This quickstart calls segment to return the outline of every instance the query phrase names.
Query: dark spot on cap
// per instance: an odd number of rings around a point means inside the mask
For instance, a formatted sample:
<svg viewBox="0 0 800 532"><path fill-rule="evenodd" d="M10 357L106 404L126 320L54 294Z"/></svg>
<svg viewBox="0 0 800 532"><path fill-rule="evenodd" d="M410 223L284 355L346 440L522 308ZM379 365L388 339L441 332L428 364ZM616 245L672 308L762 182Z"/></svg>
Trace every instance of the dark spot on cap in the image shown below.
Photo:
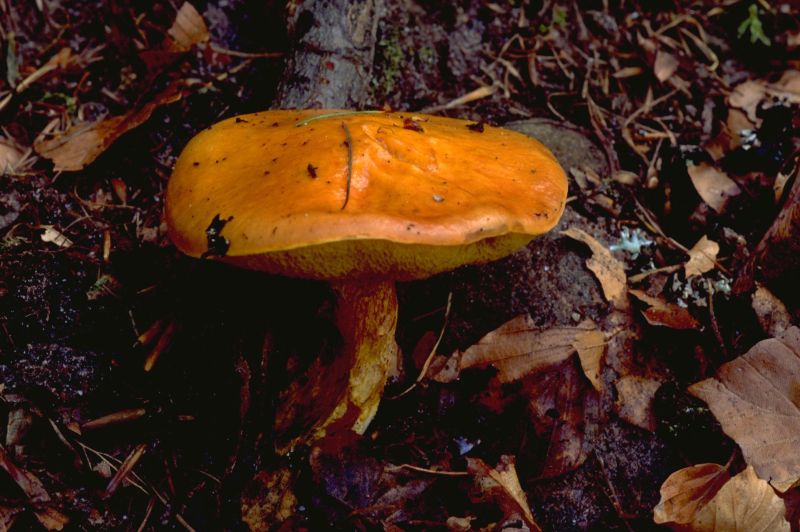
<svg viewBox="0 0 800 532"><path fill-rule="evenodd" d="M483 121L480 121L475 123L469 124L468 123L466 127L471 131L479 133L483 133L484 131L484 125L485 125Z"/></svg>
<svg viewBox="0 0 800 532"><path fill-rule="evenodd" d="M235 123L248 123L248 121L242 118L238 117L235 118Z"/></svg>
<svg viewBox="0 0 800 532"><path fill-rule="evenodd" d="M225 219L221 219L220 214L216 214L206 230L207 244L207 251L200 256L203 259L211 257L222 257L226 255L230 245L230 241L221 235L222 230L229 221L233 220L233 215Z"/></svg>
<svg viewBox="0 0 800 532"><path fill-rule="evenodd" d="M194 165L192 166L196 166L195 167L200 165L200 162L196 161L195 160L192 164Z"/></svg>
<svg viewBox="0 0 800 532"><path fill-rule="evenodd" d="M279 125L279 123L277 122L275 122L270 126L274 127L278 127Z"/></svg>
<svg viewBox="0 0 800 532"><path fill-rule="evenodd" d="M425 131L420 124L411 117L403 119L403 128L417 132L422 133Z"/></svg>
<svg viewBox="0 0 800 532"><path fill-rule="evenodd" d="M316 170L319 168L309 163L307 167L307 170L310 177L314 179L317 178L317 174Z"/></svg>

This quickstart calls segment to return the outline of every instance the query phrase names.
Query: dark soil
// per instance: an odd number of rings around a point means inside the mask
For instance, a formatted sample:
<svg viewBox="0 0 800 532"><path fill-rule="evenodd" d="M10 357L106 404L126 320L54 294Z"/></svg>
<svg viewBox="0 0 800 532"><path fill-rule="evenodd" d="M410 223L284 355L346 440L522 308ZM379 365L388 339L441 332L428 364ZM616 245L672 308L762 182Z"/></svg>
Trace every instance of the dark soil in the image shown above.
<svg viewBox="0 0 800 532"><path fill-rule="evenodd" d="M298 447L286 457L275 453L272 420L292 359L305 368L317 356L332 356L338 341L331 321L333 296L323 284L259 274L182 256L169 242L162 219L163 190L178 153L194 134L222 118L273 107L293 40L284 21L299 4L244 0L194 1L218 49L248 52L242 57L202 45L155 68L145 52L159 50L177 11L173 2L48 1L0 3L4 56L0 98L65 45L80 54L97 47L97 60L41 78L3 107L1 143L25 152L44 129L124 113L176 80L186 83L181 100L158 108L144 124L123 136L82 171L57 173L48 159L35 155L0 179L0 440L14 461L39 479L50 500L34 500L0 469L0 530L8 507L16 530L42 528L33 511L49 506L69 517L69 529L242 529L241 499L263 499L277 491L253 480L260 471L283 471L297 502L283 529L446 529L449 517L473 517L473 529L502 522L500 506L482 497L471 478L386 471L387 463L466 470L468 458L480 458L493 467L504 454L516 456L518 475L536 519L547 530L648 530L663 479L682 466L705 461L726 462L736 450L704 406L684 390L764 337L746 299L717 296L714 317L704 308L692 308L704 328L676 333L648 325L636 311L623 318L613 312L593 274L585 268L588 250L557 231L578 226L606 246L620 242L623 227L647 228L641 214L645 209L665 232L639 257L626 256L631 274L686 260L670 239L689 248L705 233L720 243L728 273L736 273L778 212L771 197L774 178L795 156L797 106L778 105L764 125L758 153L733 150L721 163L744 184L747 171L761 172L728 212L719 215L703 204L686 174L686 165L719 130L728 112L723 91L749 77L779 74L798 54L785 40L797 32L799 11L789 3L762 17L771 45L747 43L736 34L750 2L736 2L719 17L705 17L716 2L479 2L421 3L386 0L379 23L364 107L423 110L499 124L545 116L513 127L531 131L554 150L566 169L593 172L603 180L590 195L572 179L570 207L556 230L507 259L401 285L398 337L406 365L386 391L392 397L412 383L421 364L412 355L424 334L441 330L448 293L453 301L438 354L463 350L511 318L528 312L538 327L569 326L587 318L607 329L623 328L601 374L609 389L596 393L570 359L552 378L573 379L596 408L586 419L588 458L571 471L552 477L542 474L549 444L540 421L531 417L527 387L493 384L493 370L472 368L451 384L424 381L406 396L385 400L366 436L335 449ZM652 78L653 53L638 44L644 21L658 28L679 14L699 18L720 64L712 76L700 49L690 43L677 71L689 84L641 116L649 127L668 122L678 141L637 138L659 168L636 153L623 136L624 118L671 89ZM620 419L614 411L614 380L624 369L663 381L654 403L659 428L651 433ZM109 478L139 444L145 450L131 477L108 494ZM146 333L172 331L151 371L142 368L156 344ZM495 86L493 94L450 108L446 104L482 86ZM539 62L534 83L530 57L552 55L562 48L570 57ZM49 226L73 242L69 247L41 239ZM634 175L632 187L610 178L621 169ZM629 79L612 75L628 66L645 72ZM89 425L109 414L136 411L129 417Z"/></svg>

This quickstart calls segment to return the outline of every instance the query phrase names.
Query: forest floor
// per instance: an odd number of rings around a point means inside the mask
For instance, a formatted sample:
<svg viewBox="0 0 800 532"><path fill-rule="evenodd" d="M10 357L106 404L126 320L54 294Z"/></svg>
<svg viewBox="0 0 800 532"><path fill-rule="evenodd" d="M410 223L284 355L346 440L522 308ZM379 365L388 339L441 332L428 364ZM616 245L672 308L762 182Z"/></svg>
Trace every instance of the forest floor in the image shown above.
<svg viewBox="0 0 800 532"><path fill-rule="evenodd" d="M182 256L169 241L163 219L164 190L175 160L192 135L219 120L272 107L298 27L284 23L301 4L249 0L131 1L0 0L0 167L0 529L394 529L647 530L676 524L704 530L797 530L800 516L798 444L800 440L800 283L800 186L796 180L800 91L800 9L792 2L480 1L433 3L386 0L376 33L366 108L425 112L501 125L532 133L553 149L571 179L567 211L557 228L508 259L399 285L401 364L367 433L300 442L287 454L276 451L293 428L291 383L338 342L331 324L332 293L324 284L255 273Z"/></svg>

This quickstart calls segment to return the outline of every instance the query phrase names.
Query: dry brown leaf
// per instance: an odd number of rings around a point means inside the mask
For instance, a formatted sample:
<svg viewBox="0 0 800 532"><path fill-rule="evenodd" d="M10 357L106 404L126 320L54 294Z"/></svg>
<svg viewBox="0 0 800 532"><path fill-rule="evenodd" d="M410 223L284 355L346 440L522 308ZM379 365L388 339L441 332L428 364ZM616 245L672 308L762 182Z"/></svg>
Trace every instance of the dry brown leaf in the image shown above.
<svg viewBox="0 0 800 532"><path fill-rule="evenodd" d="M275 471L260 471L245 487L241 496L241 511L242 521L248 526L251 531L263 531L272 530L275 525L287 520L294 514L298 501L291 489L293 480L291 471L286 467Z"/></svg>
<svg viewBox="0 0 800 532"><path fill-rule="evenodd" d="M591 321L586 320L576 327L556 327L544 330L537 328L528 314L511 320L482 338L475 344L462 353L454 355L459 361L458 370L474 367L494 366L498 371L497 379L502 383L511 382L564 361L577 351L582 352L581 363L586 363L584 370L590 380L599 381L599 372L600 360L605 349L605 336Z"/></svg>
<svg viewBox="0 0 800 532"><path fill-rule="evenodd" d="M54 508L49 506L51 499L43 484L36 476L25 469L16 465L8 454L4 446L0 445L0 468L4 469L13 480L25 494L28 499L36 508L34 512L41 525L48 530L61 530L69 522L69 518Z"/></svg>
<svg viewBox="0 0 800 532"><path fill-rule="evenodd" d="M601 375L600 376L602 359L606 349L607 343L605 334L599 330L585 330L577 333L575 339L572 344L578 354L579 360L584 373L596 390L600 391L602 386Z"/></svg>
<svg viewBox="0 0 800 532"><path fill-rule="evenodd" d="M21 513L23 512L23 508L0 505L0 531L8 531L12 530L15 522Z"/></svg>
<svg viewBox="0 0 800 532"><path fill-rule="evenodd" d="M765 333L773 337L783 334L791 325L792 318L786 306L770 291L762 285L758 285L752 296L752 307L761 326Z"/></svg>
<svg viewBox="0 0 800 532"><path fill-rule="evenodd" d="M641 301L649 305L649 307L641 312L649 324L653 325L662 326L680 330L689 329L700 329L701 325L686 309L675 304L669 303L659 298L650 296L643 291L635 289L630 289L629 293Z"/></svg>
<svg viewBox="0 0 800 532"><path fill-rule="evenodd" d="M661 82L663 82L671 77L676 71L679 65L678 59L673 55L660 49L656 55L654 65L654 73L657 79Z"/></svg>
<svg viewBox="0 0 800 532"><path fill-rule="evenodd" d="M671 474L663 483L660 490L661 498L654 510L654 521L658 524L671 523L687 525L693 522L699 509L705 506L717 493L720 489L730 478L726 468L718 464L706 463L683 468Z"/></svg>
<svg viewBox="0 0 800 532"><path fill-rule="evenodd" d="M790 526L785 517L785 504L775 493L768 483L757 476L752 466L748 466L745 470L726 482L713 498L698 511L691 525L692 530L700 532L789 532Z"/></svg>
<svg viewBox="0 0 800 532"><path fill-rule="evenodd" d="M717 243L704 236L688 251L689 259L684 265L686 277L702 274L714 269L716 258L720 248Z"/></svg>
<svg viewBox="0 0 800 532"><path fill-rule="evenodd" d="M620 418L632 424L649 431L654 432L656 427L656 421L652 409L652 402L656 392L662 383L649 378L632 375L627 375L618 379L615 384L618 396L615 405Z"/></svg>
<svg viewBox="0 0 800 532"><path fill-rule="evenodd" d="M756 123L758 119L756 114L757 108L760 103L766 97L766 84L760 81L748 80L736 86L731 93L728 99L730 105L735 108L743 110L751 122Z"/></svg>
<svg viewBox="0 0 800 532"><path fill-rule="evenodd" d="M122 135L144 123L157 107L178 101L183 96L177 84L173 84L151 100L123 115L111 117L97 122L79 124L71 127L58 137L51 139L38 139L34 145L35 150L42 156L52 160L56 171L74 171L81 170L92 162L117 140Z"/></svg>
<svg viewBox="0 0 800 532"><path fill-rule="evenodd" d="M564 235L584 243L591 249L592 256L586 263L589 270L593 272L599 281L606 299L620 309L627 309L627 299L626 295L627 285L627 279L623 263L614 257L610 251L589 234L578 228L570 228L560 233Z"/></svg>
<svg viewBox="0 0 800 532"><path fill-rule="evenodd" d="M794 104L800 103L800 73L796 70L789 70L784 72L780 79L774 83L768 83L763 80L749 80L736 86L729 97L729 104L735 108L742 109L747 115L751 122L756 123L760 122L757 116L757 110L759 105L768 99L775 98Z"/></svg>
<svg viewBox="0 0 800 532"><path fill-rule="evenodd" d="M797 392L800 387L800 329L793 326L781 337L761 341L740 357L720 367L716 377L704 380L691 386L688 391L706 402L726 433L741 447L744 458L758 473L780 491L786 491L800 479L800 455L796 451L800 441L800 409Z"/></svg>
<svg viewBox="0 0 800 532"><path fill-rule="evenodd" d="M738 185L723 172L707 163L702 163L695 165L688 165L687 171L696 190L704 202L710 206L716 213L722 213L729 199L741 193L741 191Z"/></svg>
<svg viewBox="0 0 800 532"><path fill-rule="evenodd" d="M516 471L513 457L507 456L502 456L500 462L496 468L492 469L482 460L478 458L467 458L469 472L475 476L475 481L481 493L497 502L504 514L505 522L520 517L532 531L540 531L541 529L535 520L528 504L526 495L521 486Z"/></svg>
<svg viewBox="0 0 800 532"><path fill-rule="evenodd" d="M544 460L539 476L545 478L553 478L575 469L581 465L589 455L593 447L593 440L587 436L597 430L597 422L599 405L598 400L599 395L589 384L571 358L555 368L532 376L525 380L524 394L529 398L529 407L534 428L537 437L548 442Z"/></svg>
<svg viewBox="0 0 800 532"><path fill-rule="evenodd" d="M181 52L185 52L191 49L195 45L209 40L209 34L208 29L202 17L190 2L184 2L177 14L172 26L168 29L168 34L171 40L169 47L170 51Z"/></svg>
<svg viewBox="0 0 800 532"><path fill-rule="evenodd" d="M9 171L13 171L22 158L23 153L12 144L4 139L0 139L0 172L5 173Z"/></svg>
<svg viewBox="0 0 800 532"><path fill-rule="evenodd" d="M52 243L60 247L65 248L71 247L73 243L69 238L49 224L48 226L42 226L44 232L40 236L41 240L47 243Z"/></svg>

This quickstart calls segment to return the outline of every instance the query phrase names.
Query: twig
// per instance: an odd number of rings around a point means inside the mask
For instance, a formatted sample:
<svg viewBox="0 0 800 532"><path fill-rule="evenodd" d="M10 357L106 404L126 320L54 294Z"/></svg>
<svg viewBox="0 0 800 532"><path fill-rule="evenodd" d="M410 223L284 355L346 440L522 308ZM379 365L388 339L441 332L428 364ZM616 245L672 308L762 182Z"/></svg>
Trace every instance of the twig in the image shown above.
<svg viewBox="0 0 800 532"><path fill-rule="evenodd" d="M444 334L451 308L452 298L452 292L449 292L445 311L444 320L437 339L425 361L415 381L407 388L398 394L387 398L391 400L400 398L414 389L417 385L424 378L437 351Z"/></svg>
<svg viewBox="0 0 800 532"><path fill-rule="evenodd" d="M284 52L245 52L228 49L215 44L212 42L210 45L211 50L222 55L227 55L232 57L252 59L265 58L279 58L283 56Z"/></svg>
<svg viewBox="0 0 800 532"><path fill-rule="evenodd" d="M343 128L345 135L345 142L348 151L347 174L345 197L344 201L340 210L344 210L349 200L352 177L353 151L352 150L352 138L348 127L345 122L341 122L341 127Z"/></svg>
<svg viewBox="0 0 800 532"><path fill-rule="evenodd" d="M424 468L408 464L395 465L385 466L385 471L390 472L398 472L401 470L405 469L417 472L442 476L461 477L470 475L470 473L463 471L443 471Z"/></svg>

